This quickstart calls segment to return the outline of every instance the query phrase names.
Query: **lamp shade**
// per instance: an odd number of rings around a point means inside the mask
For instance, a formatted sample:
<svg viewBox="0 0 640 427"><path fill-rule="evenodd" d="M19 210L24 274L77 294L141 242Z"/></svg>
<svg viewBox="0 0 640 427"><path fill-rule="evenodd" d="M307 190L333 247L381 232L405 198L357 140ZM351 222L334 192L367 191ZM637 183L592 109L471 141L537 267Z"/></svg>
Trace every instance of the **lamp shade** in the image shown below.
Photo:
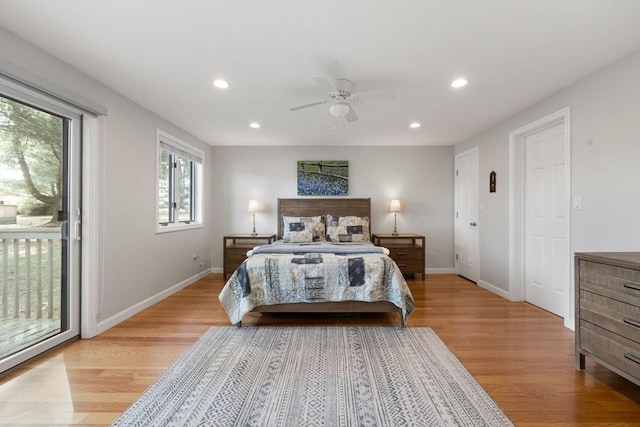
<svg viewBox="0 0 640 427"><path fill-rule="evenodd" d="M391 199L389 210L391 212L400 212L401 210L401 205L399 200L395 199L393 199L392 201Z"/></svg>
<svg viewBox="0 0 640 427"><path fill-rule="evenodd" d="M258 201L256 200L250 200L249 203L248 208L248 212L253 213L257 212L259 207L258 205Z"/></svg>

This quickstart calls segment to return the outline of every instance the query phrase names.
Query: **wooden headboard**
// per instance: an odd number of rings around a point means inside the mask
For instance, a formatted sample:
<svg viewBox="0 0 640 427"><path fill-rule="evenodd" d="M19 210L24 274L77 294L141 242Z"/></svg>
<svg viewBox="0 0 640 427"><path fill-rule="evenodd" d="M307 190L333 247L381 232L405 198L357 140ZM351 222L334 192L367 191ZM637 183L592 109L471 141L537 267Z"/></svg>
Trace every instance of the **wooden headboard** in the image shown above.
<svg viewBox="0 0 640 427"><path fill-rule="evenodd" d="M278 226L277 238L282 240L283 232L282 216L326 216L327 214L339 216L355 216L368 217L371 225L371 198L278 198L277 215Z"/></svg>

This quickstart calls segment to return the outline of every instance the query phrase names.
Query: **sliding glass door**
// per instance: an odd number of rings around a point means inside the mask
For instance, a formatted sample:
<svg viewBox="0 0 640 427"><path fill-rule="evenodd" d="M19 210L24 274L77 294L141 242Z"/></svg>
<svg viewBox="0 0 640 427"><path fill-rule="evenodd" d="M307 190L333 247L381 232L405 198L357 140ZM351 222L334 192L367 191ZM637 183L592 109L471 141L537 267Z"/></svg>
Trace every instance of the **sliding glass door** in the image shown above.
<svg viewBox="0 0 640 427"><path fill-rule="evenodd" d="M80 205L81 151L81 114L72 108L45 95L8 79L0 78L0 373L60 343L79 335L79 299L81 215Z"/></svg>

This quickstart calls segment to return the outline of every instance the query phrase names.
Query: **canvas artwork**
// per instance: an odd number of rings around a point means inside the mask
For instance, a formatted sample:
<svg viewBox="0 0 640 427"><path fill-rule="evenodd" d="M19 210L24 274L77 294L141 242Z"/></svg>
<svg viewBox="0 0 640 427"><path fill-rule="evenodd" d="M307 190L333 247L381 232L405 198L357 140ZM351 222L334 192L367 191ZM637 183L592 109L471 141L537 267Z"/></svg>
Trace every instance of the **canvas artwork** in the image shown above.
<svg viewBox="0 0 640 427"><path fill-rule="evenodd" d="M337 196L348 195L348 161L297 161L298 196L310 195L311 196Z"/></svg>

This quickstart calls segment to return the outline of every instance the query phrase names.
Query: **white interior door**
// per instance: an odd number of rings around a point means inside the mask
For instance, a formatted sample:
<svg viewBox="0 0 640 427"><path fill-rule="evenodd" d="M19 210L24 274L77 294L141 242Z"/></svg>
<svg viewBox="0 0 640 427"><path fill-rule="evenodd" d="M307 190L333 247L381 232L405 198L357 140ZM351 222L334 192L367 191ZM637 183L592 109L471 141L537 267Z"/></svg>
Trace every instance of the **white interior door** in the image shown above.
<svg viewBox="0 0 640 427"><path fill-rule="evenodd" d="M478 149L474 148L456 156L455 196L455 269L456 273L473 281L478 282L478 181L479 159Z"/></svg>
<svg viewBox="0 0 640 427"><path fill-rule="evenodd" d="M526 136L524 140L525 144L525 289L525 300L559 316L564 316L564 299L569 280L568 239L568 220L566 216L566 208L568 201L564 125L561 123Z"/></svg>

